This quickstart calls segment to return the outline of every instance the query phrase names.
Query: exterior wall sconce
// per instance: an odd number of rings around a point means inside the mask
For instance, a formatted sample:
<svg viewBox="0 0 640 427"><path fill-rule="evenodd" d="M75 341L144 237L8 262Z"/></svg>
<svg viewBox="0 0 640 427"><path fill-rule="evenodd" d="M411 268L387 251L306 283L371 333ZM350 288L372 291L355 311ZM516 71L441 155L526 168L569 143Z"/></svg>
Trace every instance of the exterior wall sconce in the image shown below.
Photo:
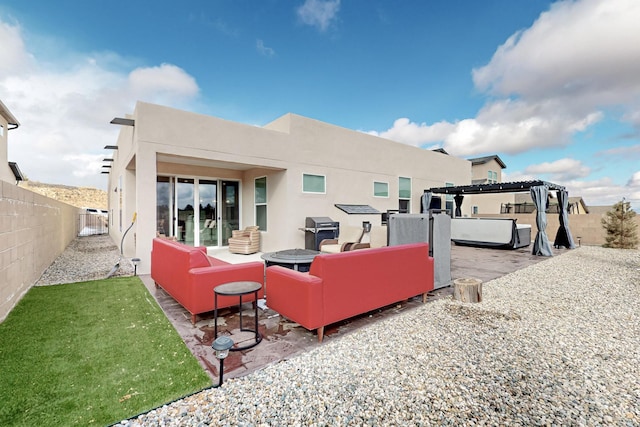
<svg viewBox="0 0 640 427"><path fill-rule="evenodd" d="M233 347L234 343L232 339L226 336L220 336L213 342L212 347L214 349L216 358L220 360L219 375L219 380L218 387L222 386L223 382L223 362L225 358L229 355L229 350Z"/></svg>

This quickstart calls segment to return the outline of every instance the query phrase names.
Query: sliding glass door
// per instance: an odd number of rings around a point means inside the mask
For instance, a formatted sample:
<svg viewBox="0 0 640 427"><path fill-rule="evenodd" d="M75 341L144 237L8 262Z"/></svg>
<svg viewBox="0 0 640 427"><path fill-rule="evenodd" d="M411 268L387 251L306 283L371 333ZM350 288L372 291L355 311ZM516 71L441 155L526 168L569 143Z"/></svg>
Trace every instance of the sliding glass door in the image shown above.
<svg viewBox="0 0 640 427"><path fill-rule="evenodd" d="M207 179L172 177L166 177L158 176L157 181L157 213L158 235L173 237L177 240L188 245L213 247L222 246L227 246L233 230L239 229L240 207L239 189L240 185L238 181L226 181Z"/></svg>
<svg viewBox="0 0 640 427"><path fill-rule="evenodd" d="M217 215L217 190L218 186L217 181L207 180L199 180L198 190L199 206L199 236L200 240L199 244L205 246L218 246L219 238L218 239L219 221Z"/></svg>
<svg viewBox="0 0 640 427"><path fill-rule="evenodd" d="M238 230L239 228L240 209L239 204L239 183L232 181L222 181L221 214L220 218L222 225L222 245L227 246L233 230Z"/></svg>

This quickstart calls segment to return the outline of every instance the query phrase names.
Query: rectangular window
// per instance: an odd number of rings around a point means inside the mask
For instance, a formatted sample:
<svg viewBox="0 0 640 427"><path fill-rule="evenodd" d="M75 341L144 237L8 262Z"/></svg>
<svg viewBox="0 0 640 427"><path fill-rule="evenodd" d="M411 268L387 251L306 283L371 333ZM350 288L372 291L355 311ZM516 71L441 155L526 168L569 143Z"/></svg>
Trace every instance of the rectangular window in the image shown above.
<svg viewBox="0 0 640 427"><path fill-rule="evenodd" d="M399 209L400 213L410 213L411 208L410 204L411 196L411 178L399 177L398 186L399 184L399 191L398 195L399 199Z"/></svg>
<svg viewBox="0 0 640 427"><path fill-rule="evenodd" d="M493 171L488 171L488 183L491 184L496 183L498 182L497 177L497 172Z"/></svg>
<svg viewBox="0 0 640 427"><path fill-rule="evenodd" d="M255 212L256 225L259 226L259 230L263 231L267 230L267 177L255 178L254 188L255 190L254 194Z"/></svg>
<svg viewBox="0 0 640 427"><path fill-rule="evenodd" d="M478 206L474 205L473 207L472 205L472 213L475 215L477 215L479 211L478 210Z"/></svg>
<svg viewBox="0 0 640 427"><path fill-rule="evenodd" d="M455 197L451 194L447 194L445 200L448 202L453 202L454 198ZM453 187L456 185L453 183L446 182L445 185L445 187Z"/></svg>
<svg viewBox="0 0 640 427"><path fill-rule="evenodd" d="M326 194L326 177L323 175L303 174L303 193L313 193Z"/></svg>
<svg viewBox="0 0 640 427"><path fill-rule="evenodd" d="M374 181L374 197L381 197L388 198L389 196L389 184L386 182L380 182Z"/></svg>

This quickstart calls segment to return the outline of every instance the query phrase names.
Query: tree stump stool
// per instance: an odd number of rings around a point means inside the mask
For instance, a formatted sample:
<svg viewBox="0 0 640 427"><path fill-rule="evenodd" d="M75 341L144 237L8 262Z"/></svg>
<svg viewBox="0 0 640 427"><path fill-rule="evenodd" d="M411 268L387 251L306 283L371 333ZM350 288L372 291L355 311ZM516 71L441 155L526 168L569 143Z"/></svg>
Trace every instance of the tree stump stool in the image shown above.
<svg viewBox="0 0 640 427"><path fill-rule="evenodd" d="M474 278L462 278L454 280L453 295L455 300L463 302L475 303L482 302L482 281Z"/></svg>

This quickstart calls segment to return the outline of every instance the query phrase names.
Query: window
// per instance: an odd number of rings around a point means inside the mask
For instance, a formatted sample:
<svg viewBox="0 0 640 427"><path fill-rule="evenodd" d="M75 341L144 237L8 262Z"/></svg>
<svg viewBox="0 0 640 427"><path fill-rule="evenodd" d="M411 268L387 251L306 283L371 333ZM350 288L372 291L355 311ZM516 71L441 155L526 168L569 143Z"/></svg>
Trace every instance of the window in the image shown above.
<svg viewBox="0 0 640 427"><path fill-rule="evenodd" d="M380 182L374 181L374 197L381 197L388 198L389 196L389 184L386 182Z"/></svg>
<svg viewBox="0 0 640 427"><path fill-rule="evenodd" d="M326 194L326 176L322 175L303 174L303 193L313 193Z"/></svg>
<svg viewBox="0 0 640 427"><path fill-rule="evenodd" d="M411 205L410 207L411 193L411 178L399 177L399 194L398 192L399 200L399 209L400 213L410 213Z"/></svg>
<svg viewBox="0 0 640 427"><path fill-rule="evenodd" d="M497 183L498 181L497 176L497 172L493 171L488 171L488 178L487 182L490 184Z"/></svg>
<svg viewBox="0 0 640 427"><path fill-rule="evenodd" d="M259 226L259 230L263 231L267 230L267 177L262 177L260 178L256 178L254 184L254 190L255 213L256 225Z"/></svg>
<svg viewBox="0 0 640 427"><path fill-rule="evenodd" d="M451 194L447 194L445 200L445 209L449 210L449 215L453 216L455 211L454 208L455 208L454 203L454 196ZM446 184L445 182L445 187L454 187L455 185L456 184L447 182Z"/></svg>
<svg viewBox="0 0 640 427"><path fill-rule="evenodd" d="M475 205L473 206L472 207L472 214L477 215L479 212L478 207L479 206Z"/></svg>

